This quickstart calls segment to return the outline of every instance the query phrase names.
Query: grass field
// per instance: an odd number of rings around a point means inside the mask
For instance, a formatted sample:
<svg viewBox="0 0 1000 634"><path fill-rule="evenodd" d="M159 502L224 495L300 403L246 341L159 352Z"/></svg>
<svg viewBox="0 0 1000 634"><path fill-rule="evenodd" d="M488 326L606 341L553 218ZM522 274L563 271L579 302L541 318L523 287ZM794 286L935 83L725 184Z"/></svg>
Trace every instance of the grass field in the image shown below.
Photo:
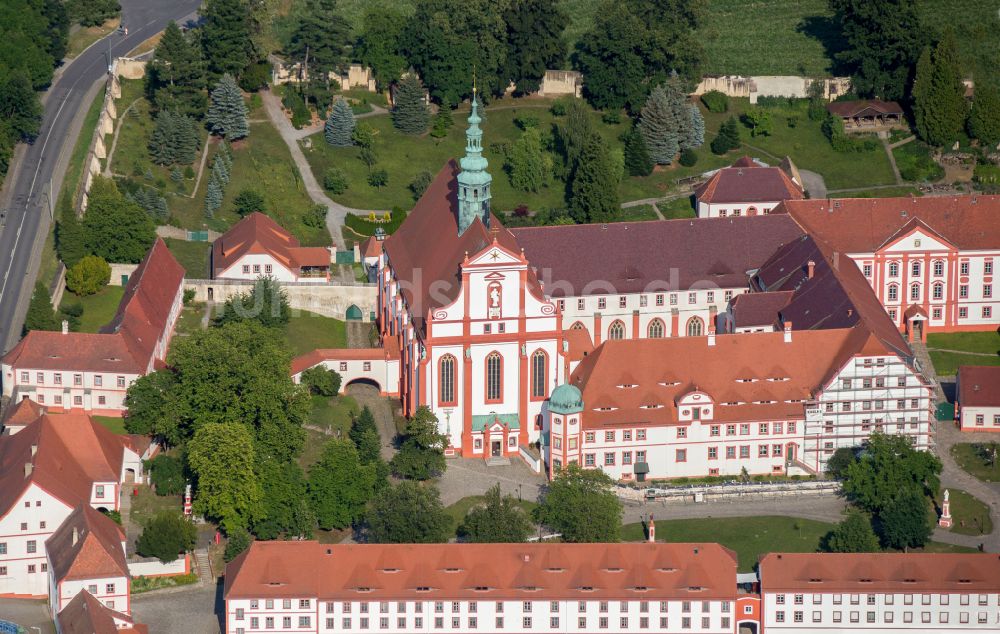
<svg viewBox="0 0 1000 634"><path fill-rule="evenodd" d="M131 502L131 520L142 527L147 521L160 511L168 510L180 513L183 507L182 496L178 495L160 496L156 495L148 485L134 485L138 492L138 496L133 496ZM131 495L132 490L127 490L125 494Z"/></svg>
<svg viewBox="0 0 1000 634"><path fill-rule="evenodd" d="M467 513L475 506L484 501L485 497L480 495L464 497L451 505L445 508L445 512L452 519L452 532L456 531L464 519ZM526 512L527 512L530 519L533 509L539 505L532 501L524 500L517 503Z"/></svg>
<svg viewBox="0 0 1000 634"><path fill-rule="evenodd" d="M987 459L985 455L989 448L977 443L960 443L952 446L951 452L952 456L962 469L978 479L988 482L1000 482L1000 460L993 462Z"/></svg>
<svg viewBox="0 0 1000 634"><path fill-rule="evenodd" d="M353 397L346 395L331 398L315 395L312 398L312 408L309 418L309 423L315 426L330 429L344 438L350 429L353 417L361 410Z"/></svg>
<svg viewBox="0 0 1000 634"><path fill-rule="evenodd" d="M842 197L857 198L877 198L900 197L910 196L911 197L922 197L924 194L915 187L905 186L899 186L897 187L888 187L870 190L858 191L844 192ZM835 194L838 192L830 192Z"/></svg>
<svg viewBox="0 0 1000 634"><path fill-rule="evenodd" d="M79 332L96 333L102 327L110 322L115 314L124 292L124 288L120 286L112 286L108 285L94 295L84 296L78 296L68 291L64 295L62 304L82 304L84 310L80 320Z"/></svg>
<svg viewBox="0 0 1000 634"><path fill-rule="evenodd" d="M955 374L960 365L986 365L995 366L1000 365L1000 336L995 332L932 333L927 335L927 344L932 362L938 375L947 376ZM981 354L965 354L935 350L935 348L941 349L980 353Z"/></svg>
<svg viewBox="0 0 1000 634"><path fill-rule="evenodd" d="M964 491L956 489L950 489L950 512L953 518L953 524L950 531L956 533L977 536L991 533L993 527L989 507L979 499ZM929 516L936 525L939 516L932 502L929 506ZM944 497L939 496L935 502L938 509L941 505Z"/></svg>
<svg viewBox="0 0 1000 634"><path fill-rule="evenodd" d="M344 322L336 319L326 317L306 311L293 311L293 315L283 332L286 344L295 356L321 348L346 348L346 331Z"/></svg>
<svg viewBox="0 0 1000 634"><path fill-rule="evenodd" d="M330 437L318 431L310 429L305 429L306 439L301 453L297 458L297 462L303 469L308 470L308 467L317 461L322 453L324 444Z"/></svg>
<svg viewBox="0 0 1000 634"><path fill-rule="evenodd" d="M201 324L205 309L205 305L201 303L185 306L182 310L175 328L176 334L189 334L202 329Z"/></svg>
<svg viewBox="0 0 1000 634"><path fill-rule="evenodd" d="M122 97L116 102L120 113L134 103L130 112L122 117L121 129L112 164L113 172L158 189L166 197L171 216L170 223L193 231L207 228L223 231L240 219L233 209L233 200L244 189L255 189L264 195L267 213L297 237L306 246L325 246L330 244L330 237L325 227L308 227L301 221L313 204L284 142L259 108L250 112L251 132L247 139L232 145L233 163L230 182L226 188L222 207L211 220L204 215L204 200L208 182L208 170L218 145L210 140L207 171L191 196L197 178L186 178L178 184L170 179L171 168L153 165L147 147L154 126L150 105L144 97L141 80L122 80ZM190 167L197 173L197 162Z"/></svg>
<svg viewBox="0 0 1000 634"><path fill-rule="evenodd" d="M123 418L119 417L97 416L91 416L94 420L111 431L116 434L126 434L127 432L124 426Z"/></svg>
<svg viewBox="0 0 1000 634"><path fill-rule="evenodd" d="M741 518L714 518L679 520L656 520L658 542L716 542L737 552L740 572L752 571L760 555L770 552L817 552L823 537L834 528L834 524L784 516L761 516ZM639 522L622 526L622 541L640 541L645 539L643 527ZM925 547L924 552L977 552L973 549L932 542Z"/></svg>
<svg viewBox="0 0 1000 634"><path fill-rule="evenodd" d="M187 241L168 238L164 240L173 255L185 269L186 277L208 279L210 275L209 270L209 258L211 247L211 243Z"/></svg>

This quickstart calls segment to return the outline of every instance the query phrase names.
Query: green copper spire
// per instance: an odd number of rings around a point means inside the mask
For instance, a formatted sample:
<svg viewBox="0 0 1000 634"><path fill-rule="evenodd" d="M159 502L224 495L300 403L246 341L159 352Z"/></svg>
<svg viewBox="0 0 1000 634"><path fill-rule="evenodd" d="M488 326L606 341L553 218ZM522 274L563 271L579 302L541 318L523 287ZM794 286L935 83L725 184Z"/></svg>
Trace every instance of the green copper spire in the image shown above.
<svg viewBox="0 0 1000 634"><path fill-rule="evenodd" d="M478 113L478 104L477 93L474 86L470 115L468 119L466 154L460 161L461 171L457 177L459 210L458 215L458 229L460 235L471 225L476 217L480 217L484 225L489 226L490 221L491 175L487 172L488 162L482 155L482 130L479 126L482 120Z"/></svg>

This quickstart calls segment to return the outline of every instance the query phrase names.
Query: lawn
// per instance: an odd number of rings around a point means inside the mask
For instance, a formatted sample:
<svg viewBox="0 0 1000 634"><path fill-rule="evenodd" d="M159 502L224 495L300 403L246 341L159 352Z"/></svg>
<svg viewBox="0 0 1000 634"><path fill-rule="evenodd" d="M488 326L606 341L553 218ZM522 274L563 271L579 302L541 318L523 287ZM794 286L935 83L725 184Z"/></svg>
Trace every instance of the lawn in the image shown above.
<svg viewBox="0 0 1000 634"><path fill-rule="evenodd" d="M185 270L186 278L199 279L206 279L210 278L209 264L211 244L206 242L185 241L166 237L165 242L171 252Z"/></svg>
<svg viewBox="0 0 1000 634"><path fill-rule="evenodd" d="M452 520L452 527L451 532L456 532L459 526L464 519L467 513L475 506L485 500L485 496L480 495L466 497L461 499L444 509L446 513ZM533 510L538 506L536 502L527 500L518 501L518 504L530 517Z"/></svg>
<svg viewBox="0 0 1000 634"><path fill-rule="evenodd" d="M940 376L954 375L960 365L986 365L995 366L1000 365L1000 336L995 331L982 332L932 333L927 335L927 344L930 356L935 368L936 373ZM958 350L980 354L965 354L950 352L943 352L939 350Z"/></svg>
<svg viewBox="0 0 1000 634"><path fill-rule="evenodd" d="M320 348L346 348L346 329L343 321L323 316L306 311L296 310L285 328L283 334L287 345L295 357Z"/></svg>
<svg viewBox="0 0 1000 634"><path fill-rule="evenodd" d="M182 308L175 330L176 334L182 334L187 335L202 329L202 320L204 316L205 308L205 304L201 303L193 303Z"/></svg>
<svg viewBox="0 0 1000 634"><path fill-rule="evenodd" d="M297 459L298 464L305 470L318 460L323 450L324 445L330 437L318 431L310 429L305 429L306 439L302 451Z"/></svg>
<svg viewBox="0 0 1000 634"><path fill-rule="evenodd" d="M226 188L222 207L213 219L204 216L204 200L208 182L208 171L218 144L210 140L206 172L192 195L197 176L175 183L170 179L171 168L153 165L147 147L154 125L149 102L145 99L141 80L122 80L122 96L116 103L120 113L132 105L130 112L122 117L118 143L112 162L113 172L118 176L130 178L157 189L166 197L171 216L169 223L190 230L211 229L223 231L240 219L233 209L233 199L244 189L255 189L264 195L267 213L297 237L306 246L328 246L331 240L327 228L306 226L302 220L313 205L284 142L260 109L251 110L251 135L232 146L233 162L230 182ZM198 161L189 167L197 173Z"/></svg>
<svg viewBox="0 0 1000 634"><path fill-rule="evenodd" d="M309 423L314 426L333 430L336 436L345 438L350 429L353 418L360 410L358 404L354 398L347 395L343 395L330 398L314 394L312 398L312 408L309 418Z"/></svg>
<svg viewBox="0 0 1000 634"><path fill-rule="evenodd" d="M693 196L678 198L668 202L657 204L657 207L666 219L672 219L694 217L696 216L696 211L693 202Z"/></svg>
<svg viewBox="0 0 1000 634"><path fill-rule="evenodd" d="M784 516L760 516L737 518L714 518L675 520L656 520L658 542L716 542L737 552L740 572L748 572L754 569L760 556L770 552L815 552L819 550L821 539L834 528L834 524ZM642 523L634 523L622 526L622 541L641 541L645 539ZM976 552L974 549L933 542L929 542L923 552Z"/></svg>
<svg viewBox="0 0 1000 634"><path fill-rule="evenodd" d="M951 455L962 469L978 479L988 482L1000 482L1000 460L993 462L987 455L990 450L987 444L976 443L959 443L952 446Z"/></svg>
<svg viewBox="0 0 1000 634"><path fill-rule="evenodd" d="M102 327L108 324L114 316L124 293L124 287L107 285L96 294L85 296L77 296L67 290L62 299L63 305L72 304L80 304L84 307L78 331L89 333L96 333Z"/></svg>
<svg viewBox="0 0 1000 634"><path fill-rule="evenodd" d="M140 526L144 526L146 522L160 511L170 510L180 513L183 509L183 500L181 495L157 496L148 485L133 485L138 491L138 495L131 498L131 520ZM130 495L132 490L126 490L125 494Z"/></svg>
<svg viewBox="0 0 1000 634"><path fill-rule="evenodd" d="M894 187L885 187L871 190L846 192L842 195L852 198L878 198L901 197L922 197L923 193L918 188L909 186L898 186Z"/></svg>
<svg viewBox="0 0 1000 634"><path fill-rule="evenodd" d="M989 507L979 499L964 491L956 489L949 489L950 510L953 520L951 532L967 535L979 536L991 533L993 527ZM939 516L937 509L941 507L943 499L943 491L934 502L929 502L929 516L932 522L937 523Z"/></svg>
<svg viewBox="0 0 1000 634"><path fill-rule="evenodd" d="M95 416L91 416L94 420L115 434L124 434L128 433L124 425L123 417Z"/></svg>
<svg viewBox="0 0 1000 634"><path fill-rule="evenodd" d="M625 222L628 221L639 221L658 220L659 218L654 209L651 205L641 205L628 208L622 210L618 220Z"/></svg>
<svg viewBox="0 0 1000 634"><path fill-rule="evenodd" d="M929 351L929 355L934 366L936 372L939 377L956 375L959 366L968 365L995 366L1000 365L1000 356L985 356L966 354L961 354L933 351Z"/></svg>

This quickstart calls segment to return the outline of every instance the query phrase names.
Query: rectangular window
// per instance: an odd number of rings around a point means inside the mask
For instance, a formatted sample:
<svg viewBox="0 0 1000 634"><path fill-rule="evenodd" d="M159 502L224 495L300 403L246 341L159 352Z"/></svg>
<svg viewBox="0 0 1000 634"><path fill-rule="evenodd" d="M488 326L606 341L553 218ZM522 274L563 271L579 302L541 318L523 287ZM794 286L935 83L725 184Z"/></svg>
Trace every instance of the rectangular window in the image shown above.
<svg viewBox="0 0 1000 634"><path fill-rule="evenodd" d="M645 307L647 306L647 302L648 300L646 295L641 295L639 305L640 303L640 307Z"/></svg>
<svg viewBox="0 0 1000 634"><path fill-rule="evenodd" d="M622 465L632 465L632 451L624 451L622 454Z"/></svg>
<svg viewBox="0 0 1000 634"><path fill-rule="evenodd" d="M863 275L870 278L872 275L872 265L870 264L864 264L863 267Z"/></svg>
<svg viewBox="0 0 1000 634"><path fill-rule="evenodd" d="M984 263L984 273L987 274L992 274L993 270L993 261L991 260L985 260Z"/></svg>
<svg viewBox="0 0 1000 634"><path fill-rule="evenodd" d="M735 459L736 457L736 448L733 446L727 446L726 449L726 458L729 459Z"/></svg>
<svg viewBox="0 0 1000 634"><path fill-rule="evenodd" d="M656 306L663 306L664 304L664 294L657 294L655 300Z"/></svg>
<svg viewBox="0 0 1000 634"><path fill-rule="evenodd" d="M606 431L605 434L605 442L614 442L615 440L615 432L613 431Z"/></svg>
<svg viewBox="0 0 1000 634"><path fill-rule="evenodd" d="M604 466L615 466L615 452L605 452L604 455Z"/></svg>
<svg viewBox="0 0 1000 634"><path fill-rule="evenodd" d="M253 273L258 275L261 271L261 266L258 264L254 264L253 266L252 264Z"/></svg>
<svg viewBox="0 0 1000 634"><path fill-rule="evenodd" d="M103 379L102 375L94 375L93 379L95 387L102 387L103 383Z"/></svg>
<svg viewBox="0 0 1000 634"><path fill-rule="evenodd" d="M987 319L992 317L992 307L990 306L983 306L982 309L982 317Z"/></svg>
<svg viewBox="0 0 1000 634"><path fill-rule="evenodd" d="M36 540L28 540L26 546L26 552L29 554L33 554L37 552L37 544ZM94 593L92 594L96 594L96 587Z"/></svg>
<svg viewBox="0 0 1000 634"><path fill-rule="evenodd" d="M689 292L688 295L688 303L691 304L695 304L697 301L697 293L695 292Z"/></svg>
<svg viewBox="0 0 1000 634"><path fill-rule="evenodd" d="M708 450L708 459L713 460L717 459L718 457L718 448L716 447L709 447Z"/></svg>
<svg viewBox="0 0 1000 634"><path fill-rule="evenodd" d="M636 430L636 440L641 441L645 441L646 439L646 430L644 429L638 429L640 430Z"/></svg>
<svg viewBox="0 0 1000 634"><path fill-rule="evenodd" d="M585 466L590 467L595 466L595 454L589 453L584 455L584 462Z"/></svg>
<svg viewBox="0 0 1000 634"><path fill-rule="evenodd" d="M626 308L627 306L627 300L626 296L620 296L619 299L619 308Z"/></svg>
<svg viewBox="0 0 1000 634"><path fill-rule="evenodd" d="M250 265L242 265L242 272L245 274L249 274L250 272Z"/></svg>
<svg viewBox="0 0 1000 634"><path fill-rule="evenodd" d="M605 309L606 307L606 298L602 297L598 299L598 309Z"/></svg>
<svg viewBox="0 0 1000 634"><path fill-rule="evenodd" d="M715 437L721 436L720 435L721 429L720 425L711 425L710 428L710 436Z"/></svg>
<svg viewBox="0 0 1000 634"><path fill-rule="evenodd" d="M686 449L675 449L675 458L676 462L686 462Z"/></svg>
<svg viewBox="0 0 1000 634"><path fill-rule="evenodd" d="M740 448L740 459L746 459L750 458L750 445L741 445Z"/></svg>

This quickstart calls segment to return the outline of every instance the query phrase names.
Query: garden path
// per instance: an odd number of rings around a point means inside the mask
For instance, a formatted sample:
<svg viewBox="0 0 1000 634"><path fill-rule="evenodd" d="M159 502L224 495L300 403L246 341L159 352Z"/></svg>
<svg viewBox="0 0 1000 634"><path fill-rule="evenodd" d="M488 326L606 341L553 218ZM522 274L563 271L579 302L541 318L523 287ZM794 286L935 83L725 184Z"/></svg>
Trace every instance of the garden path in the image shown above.
<svg viewBox="0 0 1000 634"><path fill-rule="evenodd" d="M111 167L112 161L117 145L121 129L126 116L141 99L141 97L132 102L118 118L114 131L112 143L105 160L105 168L103 172L104 177L109 178L112 176Z"/></svg>
<svg viewBox="0 0 1000 634"><path fill-rule="evenodd" d="M904 183L897 165L892 151L892 147L889 143L887 138L883 137L880 139L887 156L895 178L897 185L903 185Z"/></svg>

